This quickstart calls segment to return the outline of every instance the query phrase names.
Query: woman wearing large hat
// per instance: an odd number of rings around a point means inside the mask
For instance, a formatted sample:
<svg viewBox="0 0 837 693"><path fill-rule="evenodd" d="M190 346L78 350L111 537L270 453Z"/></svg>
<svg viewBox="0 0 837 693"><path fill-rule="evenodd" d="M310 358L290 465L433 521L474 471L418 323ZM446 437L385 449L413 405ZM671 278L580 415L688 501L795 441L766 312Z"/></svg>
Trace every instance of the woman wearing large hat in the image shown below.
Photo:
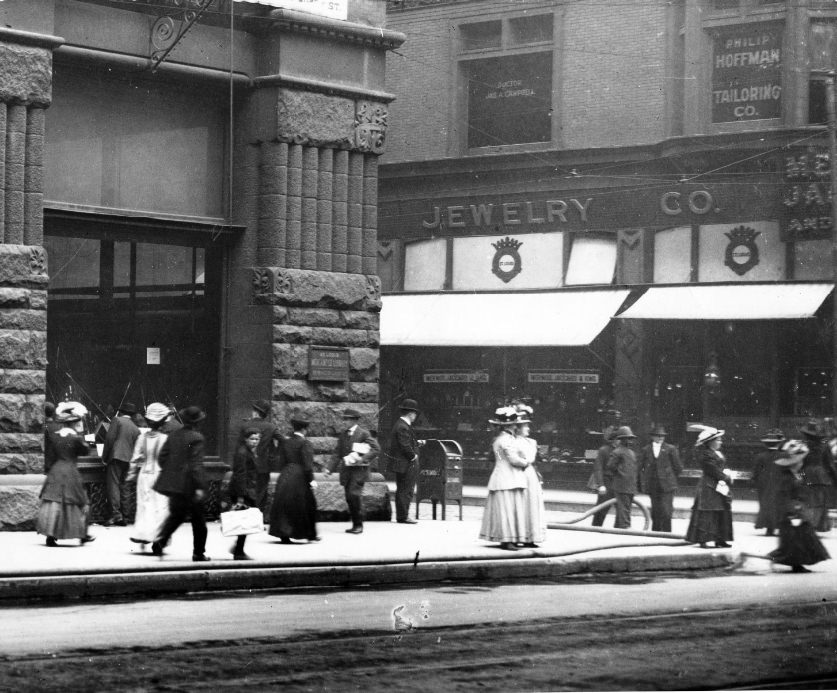
<svg viewBox="0 0 837 693"><path fill-rule="evenodd" d="M514 434L520 419L514 406L503 406L495 411L494 418L488 420L498 432L492 444L495 463L488 485L488 494L479 537L485 541L499 542L499 548L512 551L517 550L517 543L526 543L526 507L524 494L528 484L524 470L527 463Z"/></svg>
<svg viewBox="0 0 837 693"><path fill-rule="evenodd" d="M136 482L136 514L130 538L132 542L139 543L144 550L146 544L155 542L163 522L168 515L168 498L154 490L154 485L160 473L159 454L168 436L160 430L171 414L170 409L162 403L154 402L146 407L144 417L148 425L147 429L143 428L134 446L130 469L126 478L126 483Z"/></svg>
<svg viewBox="0 0 837 693"><path fill-rule="evenodd" d="M539 453L537 441L529 436L530 432L531 418L534 413L530 406L521 403L515 405L518 413L518 420L515 435L527 465L524 469L527 484L524 494L524 502L526 510L526 527L524 540L521 545L530 548L537 548L537 543L545 541L546 537L546 521L544 499L540 475L535 464Z"/></svg>
<svg viewBox="0 0 837 693"><path fill-rule="evenodd" d="M36 532L46 536L46 546L55 547L58 539L79 539L81 545L95 539L88 532L89 500L77 465L79 456L87 454L88 448L82 435L84 429L82 421L87 412L86 407L76 402L63 402L56 407L55 418L59 426L57 430L48 431L52 452L52 461L47 471L46 478L40 494L40 505L36 521Z"/></svg>
<svg viewBox="0 0 837 693"><path fill-rule="evenodd" d="M779 546L767 555L775 562L791 566L793 572L800 573L809 572L805 565L811 565L830 558L829 554L817 536L811 521L811 514L808 502L810 495L810 487L806 482L803 465L809 449L804 442L797 440L789 440L782 446L781 454L774 463L780 471L780 478L777 491L777 501L781 518L779 522Z"/></svg>
<svg viewBox="0 0 837 693"><path fill-rule="evenodd" d="M781 430L776 428L768 431L760 440L767 447L756 455L753 468L753 479L758 493L759 509L755 524L756 529L765 529L766 536L772 536L779 525L780 516L776 496L782 469L773 462L784 455L780 449L786 439L784 434Z"/></svg>
<svg viewBox="0 0 837 693"><path fill-rule="evenodd" d="M810 488L809 507L811 514L811 522L817 532L828 532L831 528L831 521L828 511L829 505L833 502L831 497L837 480L837 470L829 448L826 443L827 433L824 426L818 420L809 420L800 430L809 449L804 461L803 470L806 482Z"/></svg>
<svg viewBox="0 0 837 693"><path fill-rule="evenodd" d="M728 548L733 538L731 503L731 490L732 478L725 466L725 457L720 451L724 431L709 426L693 425L688 430L699 431L695 446L695 460L700 466L703 473L698 485L691 517L686 536L687 541L699 544L701 548L708 548L708 541L714 541L717 548Z"/></svg>

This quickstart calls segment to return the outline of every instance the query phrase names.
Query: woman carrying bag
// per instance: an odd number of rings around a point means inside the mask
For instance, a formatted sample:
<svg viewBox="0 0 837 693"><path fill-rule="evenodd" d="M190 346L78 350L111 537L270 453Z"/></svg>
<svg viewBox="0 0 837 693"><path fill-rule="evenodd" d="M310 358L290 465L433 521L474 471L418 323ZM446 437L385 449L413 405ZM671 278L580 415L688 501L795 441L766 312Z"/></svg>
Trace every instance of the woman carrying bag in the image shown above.
<svg viewBox="0 0 837 693"><path fill-rule="evenodd" d="M233 458L232 477L229 489L230 501L233 506L232 510L240 510L257 507L258 489L258 472L256 460L256 449L262 436L258 428L246 427L243 432L243 442L239 446ZM244 551L247 534L242 534L237 536L236 542L231 550L234 560L247 560L250 558Z"/></svg>

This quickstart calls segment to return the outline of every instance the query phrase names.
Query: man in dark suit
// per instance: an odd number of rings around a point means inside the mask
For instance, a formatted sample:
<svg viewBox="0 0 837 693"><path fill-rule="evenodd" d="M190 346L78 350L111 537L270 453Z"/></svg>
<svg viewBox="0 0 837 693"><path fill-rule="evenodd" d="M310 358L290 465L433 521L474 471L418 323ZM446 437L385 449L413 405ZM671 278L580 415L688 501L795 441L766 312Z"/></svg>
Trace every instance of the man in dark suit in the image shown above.
<svg viewBox="0 0 837 693"><path fill-rule="evenodd" d="M193 561L209 561L205 553L207 530L204 514L204 502L207 486L203 462L205 442L204 437L196 428L207 416L198 406L191 406L181 411L179 417L184 427L171 433L161 448L158 461L161 469L153 490L169 497L169 513L161 527L156 541L152 543L152 553L160 557L171 536L187 517L191 516L193 539Z"/></svg>
<svg viewBox="0 0 837 693"><path fill-rule="evenodd" d="M615 433L616 443L606 465L606 469L612 476L609 488L611 489L616 500L616 515L614 528L623 529L630 528L630 513L634 495L637 491L637 482L638 468L635 452L629 448L630 444L636 437L628 426L620 426Z"/></svg>
<svg viewBox="0 0 837 693"><path fill-rule="evenodd" d="M259 431L260 439L255 451L256 471L256 505L265 515L267 495L271 472L278 471L278 462L281 451L281 442L283 437L276 425L271 422L269 418L271 410L270 402L266 400L258 400L252 403L252 411L251 418L243 421L239 434L238 448L244 443L246 430L255 428Z"/></svg>
<svg viewBox="0 0 837 693"><path fill-rule="evenodd" d="M106 466L106 492L110 508L110 516L105 522L106 526L123 526L127 524L125 517L126 505L125 481L133 454L134 445L139 435L139 429L132 420L137 411L134 404L126 402L119 406L116 417L111 420L104 442L102 460Z"/></svg>
<svg viewBox="0 0 837 693"><path fill-rule="evenodd" d="M368 480L370 467L379 458L380 446L370 432L359 425L360 413L353 409L346 409L342 416L345 428L339 435L335 462L332 468L339 467L339 479L344 491L353 526L345 533L358 534L363 533L363 516L362 497L364 484ZM357 447L364 448L357 451Z"/></svg>
<svg viewBox="0 0 837 693"><path fill-rule="evenodd" d="M404 524L416 524L417 521L409 518L409 507L413 499L418 476L418 460L419 446L412 425L418 415L418 407L416 401L411 399L405 399L400 405L401 416L396 422L392 430L387 448L387 469L395 474L396 484L395 504L396 508L396 522Z"/></svg>
<svg viewBox="0 0 837 693"><path fill-rule="evenodd" d="M678 484L678 477L682 470L682 466L677 448L673 445L665 443L666 429L662 426L656 426L651 433L652 442L641 449L639 461L641 490L649 495L651 500L652 531L671 532L671 523L673 512L673 500Z"/></svg>
<svg viewBox="0 0 837 693"><path fill-rule="evenodd" d="M608 426L603 432L604 444L598 449L591 476L588 482L588 488L597 493L596 506L600 505L610 499L614 498L613 492L610 487L612 480L612 475L606 468L607 462L614 448L615 426ZM609 510L609 506L593 514L592 526L602 526Z"/></svg>

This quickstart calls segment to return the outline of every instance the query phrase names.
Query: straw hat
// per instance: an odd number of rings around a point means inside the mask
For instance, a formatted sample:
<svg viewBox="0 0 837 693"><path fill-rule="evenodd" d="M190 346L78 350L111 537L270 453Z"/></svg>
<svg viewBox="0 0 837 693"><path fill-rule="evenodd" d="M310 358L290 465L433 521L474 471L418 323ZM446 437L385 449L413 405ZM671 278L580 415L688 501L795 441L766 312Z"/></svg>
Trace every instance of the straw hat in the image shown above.
<svg viewBox="0 0 837 693"><path fill-rule="evenodd" d="M759 440L763 443L769 446L776 446L786 440L786 437L781 429L774 428L767 431L767 433Z"/></svg>
<svg viewBox="0 0 837 693"><path fill-rule="evenodd" d="M62 423L70 423L79 421L88 414L87 408L81 403L74 401L67 401L57 405L55 413L56 420Z"/></svg>
<svg viewBox="0 0 837 693"><path fill-rule="evenodd" d="M519 423L517 409L512 406L506 406L496 409L495 411L493 419L489 419L489 424L500 425L514 425Z"/></svg>
<svg viewBox="0 0 837 693"><path fill-rule="evenodd" d="M688 430L693 432L698 431L698 436L695 445L696 447L707 443L711 441L722 437L725 432L724 430L700 424L693 424L688 427Z"/></svg>
<svg viewBox="0 0 837 693"><path fill-rule="evenodd" d="M518 420L517 418L516 423L521 424L527 423L531 423L531 418L534 412L531 406L519 403L514 406L516 407Z"/></svg>

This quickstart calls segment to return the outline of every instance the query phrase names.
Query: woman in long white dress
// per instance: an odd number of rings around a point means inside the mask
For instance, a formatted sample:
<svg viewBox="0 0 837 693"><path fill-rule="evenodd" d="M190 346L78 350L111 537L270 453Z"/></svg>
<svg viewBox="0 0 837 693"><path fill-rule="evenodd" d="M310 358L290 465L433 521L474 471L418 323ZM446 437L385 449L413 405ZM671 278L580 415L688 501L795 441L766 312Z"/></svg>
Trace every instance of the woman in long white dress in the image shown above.
<svg viewBox="0 0 837 693"><path fill-rule="evenodd" d="M524 493L524 501L526 512L526 526L525 535L521 545L528 548L537 548L537 543L545 541L546 535L546 523L544 499L540 476L535 465L538 452L537 440L529 437L532 412L532 408L527 405L519 404L517 408L518 414L518 422L515 435L527 465L524 469L526 480L526 487Z"/></svg>
<svg viewBox="0 0 837 693"><path fill-rule="evenodd" d="M154 491L153 487L160 471L158 460L160 451L167 438L166 434L159 431L170 415L170 409L163 404L154 402L148 406L144 415L149 427L147 430L142 431L135 444L128 478L129 482L136 478L136 515L130 538L132 542L140 544L144 550L146 544L154 542L158 535L158 531L168 512L168 498Z"/></svg>
<svg viewBox="0 0 837 693"><path fill-rule="evenodd" d="M518 419L517 412L514 407L508 406L496 410L494 419L488 421L500 430L492 443L495 465L488 483L488 494L479 537L486 541L499 542L499 548L512 551L517 550L517 543L526 543L526 508L524 495L527 485L524 469L527 465L519 443L514 435Z"/></svg>

